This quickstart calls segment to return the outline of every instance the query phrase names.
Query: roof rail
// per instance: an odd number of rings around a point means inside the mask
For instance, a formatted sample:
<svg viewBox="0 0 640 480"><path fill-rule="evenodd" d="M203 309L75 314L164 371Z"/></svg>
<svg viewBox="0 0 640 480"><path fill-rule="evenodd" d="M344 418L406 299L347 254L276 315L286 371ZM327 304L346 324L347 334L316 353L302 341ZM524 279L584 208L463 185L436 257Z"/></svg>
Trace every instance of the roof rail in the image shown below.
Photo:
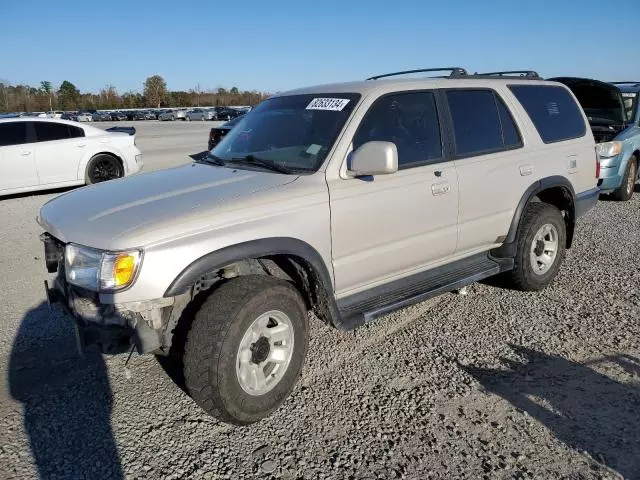
<svg viewBox="0 0 640 480"><path fill-rule="evenodd" d="M613 82L608 82L615 85L640 85L640 81L617 81Z"/></svg>
<svg viewBox="0 0 640 480"><path fill-rule="evenodd" d="M482 76L500 76L498 77L507 76L514 76L532 79L541 79L538 73L532 70L515 70L513 71L504 71L476 73L473 75Z"/></svg>
<svg viewBox="0 0 640 480"><path fill-rule="evenodd" d="M403 71L396 72L374 76L366 79L369 80L376 80L382 78L402 75L415 73L428 72L450 71L449 77L453 77L466 76L467 72L464 68L458 67L444 67L440 68L419 69ZM442 78L448 78L446 77L439 77Z"/></svg>

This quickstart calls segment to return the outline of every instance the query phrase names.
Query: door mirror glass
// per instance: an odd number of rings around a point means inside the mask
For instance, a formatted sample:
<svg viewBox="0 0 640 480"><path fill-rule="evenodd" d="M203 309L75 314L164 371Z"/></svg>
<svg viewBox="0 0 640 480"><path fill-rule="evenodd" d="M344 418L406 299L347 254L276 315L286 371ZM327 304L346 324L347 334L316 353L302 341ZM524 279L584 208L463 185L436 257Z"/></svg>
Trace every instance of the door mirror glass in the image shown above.
<svg viewBox="0 0 640 480"><path fill-rule="evenodd" d="M348 172L354 176L363 176L382 175L394 173L398 170L398 153L395 143L384 141L370 141L362 145L351 154L348 165Z"/></svg>

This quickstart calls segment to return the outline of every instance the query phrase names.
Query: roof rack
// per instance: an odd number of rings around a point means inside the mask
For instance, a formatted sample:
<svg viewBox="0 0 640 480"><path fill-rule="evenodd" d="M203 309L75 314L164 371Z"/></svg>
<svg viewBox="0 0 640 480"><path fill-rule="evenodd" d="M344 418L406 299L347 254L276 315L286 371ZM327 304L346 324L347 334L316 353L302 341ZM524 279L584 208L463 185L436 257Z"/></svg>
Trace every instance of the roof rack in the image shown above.
<svg viewBox="0 0 640 480"><path fill-rule="evenodd" d="M415 73L428 72L450 71L449 77L437 77L440 78L446 78L453 77L466 76L467 72L464 68L458 67L444 67L440 68L419 69L396 72L374 76L366 79L369 80L376 80L382 78L402 75Z"/></svg>
<svg viewBox="0 0 640 480"><path fill-rule="evenodd" d="M473 75L480 76L496 76L500 77L505 76L513 76L526 78L531 79L541 79L538 73L532 70L515 70L511 71L505 71L487 72L479 73L477 72Z"/></svg>

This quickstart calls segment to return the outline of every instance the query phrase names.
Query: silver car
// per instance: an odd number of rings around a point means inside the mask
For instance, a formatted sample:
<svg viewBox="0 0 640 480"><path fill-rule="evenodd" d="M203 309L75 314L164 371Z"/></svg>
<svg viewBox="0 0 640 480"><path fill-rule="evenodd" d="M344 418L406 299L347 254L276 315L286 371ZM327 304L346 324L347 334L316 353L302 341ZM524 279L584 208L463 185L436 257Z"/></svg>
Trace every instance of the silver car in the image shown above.
<svg viewBox="0 0 640 480"><path fill-rule="evenodd" d="M81 112L83 113L78 113L77 117L77 121L80 122L92 122L93 120L93 116L91 113L85 112Z"/></svg>
<svg viewBox="0 0 640 480"><path fill-rule="evenodd" d="M208 120L212 120L215 116L215 111L208 109L200 108L196 108L187 112L186 116L186 120L190 121L193 120L202 120L200 121Z"/></svg>
<svg viewBox="0 0 640 480"><path fill-rule="evenodd" d="M186 116L186 110L169 110L165 111L158 115L158 120L162 121L166 121L185 120Z"/></svg>

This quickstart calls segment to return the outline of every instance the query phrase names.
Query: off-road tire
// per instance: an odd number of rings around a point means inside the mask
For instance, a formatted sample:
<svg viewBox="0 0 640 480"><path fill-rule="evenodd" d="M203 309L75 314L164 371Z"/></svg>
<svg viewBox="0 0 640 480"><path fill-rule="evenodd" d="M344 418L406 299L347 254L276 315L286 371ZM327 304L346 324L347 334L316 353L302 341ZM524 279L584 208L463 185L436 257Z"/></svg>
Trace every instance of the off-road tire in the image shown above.
<svg viewBox="0 0 640 480"><path fill-rule="evenodd" d="M533 202L528 204L520 222L518 231L516 253L514 260L514 269L506 273L506 278L511 286L521 291L535 291L543 289L551 283L555 277L565 256L566 246L566 225L561 212L555 207L549 204L540 202ZM558 235L558 241L557 252L553 263L546 272L541 274L534 271L530 261L531 247L535 236L539 229L546 224L551 224L556 228Z"/></svg>
<svg viewBox="0 0 640 480"><path fill-rule="evenodd" d="M85 184L89 185L119 178L124 177L124 169L118 158L108 154L99 154L90 159L85 172Z"/></svg>
<svg viewBox="0 0 640 480"><path fill-rule="evenodd" d="M610 194L612 198L618 201L629 201L633 195L635 187L635 181L637 177L637 171L638 165L636 157L632 156L628 162L624 177L620 186Z"/></svg>
<svg viewBox="0 0 640 480"><path fill-rule="evenodd" d="M288 282L270 276L250 275L233 279L222 285L207 298L195 315L186 339L184 358L184 379L188 392L198 405L211 415L222 421L240 425L245 425L258 421L277 409L289 395L300 375L306 354L308 342L308 324L305 304L298 291ZM268 392L259 396L250 395L242 389L237 377L236 368L238 349L243 336L253 321L262 314L272 310L283 311L292 322L294 334L293 351L290 363L281 380Z"/></svg>

